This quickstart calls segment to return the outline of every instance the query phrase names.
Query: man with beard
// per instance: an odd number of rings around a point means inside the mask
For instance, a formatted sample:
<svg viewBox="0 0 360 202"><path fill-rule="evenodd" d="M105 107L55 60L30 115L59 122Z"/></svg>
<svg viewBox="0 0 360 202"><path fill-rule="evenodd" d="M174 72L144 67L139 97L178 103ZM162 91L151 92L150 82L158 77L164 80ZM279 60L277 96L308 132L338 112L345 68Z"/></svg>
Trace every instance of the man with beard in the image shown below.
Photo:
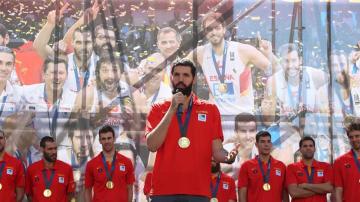
<svg viewBox="0 0 360 202"><path fill-rule="evenodd" d="M300 140L299 145L299 149L303 159L299 162L288 165L286 172L286 183L288 190L293 202L308 202L312 201L321 202L326 202L327 200L326 194L333 192L333 173L332 168L330 164L325 162L320 162L314 159L315 147L315 143L314 139L309 136L305 136Z"/></svg>
<svg viewBox="0 0 360 202"><path fill-rule="evenodd" d="M240 202L253 201L272 201L277 202L281 201L288 202L289 198L285 188L285 176L286 166L280 161L274 158L270 154L272 149L271 134L266 131L261 131L256 134L256 142L255 144L258 150L259 155L252 159L247 161L241 166L239 175L238 180L238 193Z"/></svg>
<svg viewBox="0 0 360 202"><path fill-rule="evenodd" d="M29 201L47 201L66 202L73 198L71 197L75 191L75 183L73 178L73 174L71 166L57 159L57 146L54 139L50 136L46 136L41 139L40 144L41 149L43 153L43 159L33 164L28 168L26 178L26 193Z"/></svg>
<svg viewBox="0 0 360 202"><path fill-rule="evenodd" d="M39 139L49 134L54 138L60 146L70 146L70 142L65 132L65 125L68 120L76 99L76 93L74 92L64 90L64 84L68 74L66 61L59 59L55 60L51 59L47 59L44 63L43 68L43 77L44 83L23 86L23 95L21 100L22 110L29 111L34 115L28 121L34 128Z"/></svg>
<svg viewBox="0 0 360 202"><path fill-rule="evenodd" d="M152 183L153 189L151 195L151 201L155 202L184 200L195 201L208 201L210 194L209 186L211 178L210 164L212 155L217 162L232 163L237 155L237 147L229 153L223 149L222 142L223 138L219 111L215 105L199 99L192 91L192 86L195 80L196 68L190 60L183 59L174 63L171 70L171 81L174 94L171 99L153 105L148 115L145 132L148 149L152 152L157 152L153 173Z"/></svg>
<svg viewBox="0 0 360 202"><path fill-rule="evenodd" d="M6 143L6 139L4 131L0 130L0 197L2 202L9 202L22 201L24 194L25 180L24 169L20 161L15 158L11 156L5 151Z"/></svg>
<svg viewBox="0 0 360 202"><path fill-rule="evenodd" d="M357 117L346 117L344 123L347 135L351 146L351 150L343 155L336 159L334 163L334 174L335 178L334 182L335 186L335 192L336 202L346 201L347 202L354 202L359 200L360 194L359 189L360 191L360 119Z"/></svg>
<svg viewBox="0 0 360 202"><path fill-rule="evenodd" d="M95 82L95 67L96 59L93 53L92 37L91 32L87 27L80 27L74 31L73 36L73 41L72 45L74 49L74 52L68 55L68 59L69 73L65 83L65 89L72 91L77 92L89 85Z"/></svg>
<svg viewBox="0 0 360 202"><path fill-rule="evenodd" d="M212 172L211 179L210 187L211 193L211 202L235 202L237 201L236 194L236 188L234 179L227 175L222 172L221 171L220 163L216 162L217 161L212 160L211 165L211 174Z"/></svg>
<svg viewBox="0 0 360 202"><path fill-rule="evenodd" d="M188 56L200 64L210 90L210 99L213 99L219 109L220 113L223 117L223 125L225 140L229 138L233 131L233 120L236 115L243 112L254 113L254 98L251 71L252 66L259 68L269 74L272 71L271 66L275 69L275 64L276 60L273 56L270 43L269 42L260 40L260 51L250 45L225 40L226 24L220 13L210 13L203 18L202 23L202 27L205 33L206 39L210 42L203 46L197 47L196 54L192 51ZM270 61L274 62L273 66ZM193 58L195 54L197 58Z"/></svg>
<svg viewBox="0 0 360 202"><path fill-rule="evenodd" d="M89 162L86 167L85 176L85 202L97 202L104 201L113 202L117 201L122 202L131 202L133 197L134 169L130 159L129 159L117 152L114 145L115 143L115 133L111 126L106 125L99 130L99 140L102 146L102 152Z"/></svg>

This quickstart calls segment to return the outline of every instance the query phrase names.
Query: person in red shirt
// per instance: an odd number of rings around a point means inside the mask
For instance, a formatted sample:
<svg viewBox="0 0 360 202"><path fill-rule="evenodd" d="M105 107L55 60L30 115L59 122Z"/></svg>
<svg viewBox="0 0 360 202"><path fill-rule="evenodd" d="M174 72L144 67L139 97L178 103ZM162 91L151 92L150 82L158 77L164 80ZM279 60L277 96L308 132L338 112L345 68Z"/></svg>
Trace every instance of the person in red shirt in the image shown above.
<svg viewBox="0 0 360 202"><path fill-rule="evenodd" d="M173 63L171 70L171 80L174 95L168 100L153 104L147 118L146 128L145 132L148 149L152 152L157 152L156 158L153 171L151 198L152 202L166 201L167 202L185 200L197 202L209 200L210 192L209 186L211 178L211 170L210 168L212 155L217 162L232 163L237 155L237 147L228 153L223 149L222 142L223 137L219 112L217 108L214 104L198 99L196 95L192 92L192 86L195 79L196 71L196 67L190 60L183 59Z"/></svg>
<svg viewBox="0 0 360 202"><path fill-rule="evenodd" d="M73 198L73 194L75 191L75 184L72 169L70 165L57 159L57 146L55 141L51 136L46 136L41 139L40 144L41 149L43 153L43 159L32 164L28 168L26 176L26 186L25 190L27 195L28 201L32 201L36 202L38 201L61 202L66 202Z"/></svg>
<svg viewBox="0 0 360 202"><path fill-rule="evenodd" d="M20 161L15 158L11 156L5 151L6 143L6 139L4 131L0 130L0 198L2 202L11 202L22 201L24 194L25 180L24 169Z"/></svg>
<svg viewBox="0 0 360 202"><path fill-rule="evenodd" d="M210 186L211 194L210 201L213 202L237 202L236 193L235 180L233 179L229 176L222 172L221 173L221 168L220 163L216 162L217 161L212 161L211 164L211 173L212 173Z"/></svg>
<svg viewBox="0 0 360 202"><path fill-rule="evenodd" d="M286 172L286 183L288 190L293 202L327 202L326 194L333 192L333 173L331 165L329 163L316 161L314 158L315 148L315 142L313 138L309 136L305 136L300 140L299 144L300 152L302 155L302 161L288 165Z"/></svg>
<svg viewBox="0 0 360 202"><path fill-rule="evenodd" d="M339 157L335 160L334 165L334 171L335 197L337 202L354 202L359 201L360 197L360 135L360 118L356 117L346 117L344 122L347 135L352 148L350 151Z"/></svg>
<svg viewBox="0 0 360 202"><path fill-rule="evenodd" d="M271 134L266 131L261 131L256 134L256 142L255 144L258 150L259 155L254 158L244 162L240 169L238 180L238 193L240 202L259 202L263 201L270 202L279 202L281 201L288 202L289 200L288 194L285 188L285 184L286 166L281 161L277 160L270 155L272 149Z"/></svg>
<svg viewBox="0 0 360 202"><path fill-rule="evenodd" d="M85 174L85 202L100 202L104 201L111 202L131 202L133 198L133 184L135 180L134 169L131 160L117 152L115 149L115 134L114 130L111 126L105 125L99 131L99 141L102 146L102 152L87 163ZM92 197L92 190L94 194Z"/></svg>

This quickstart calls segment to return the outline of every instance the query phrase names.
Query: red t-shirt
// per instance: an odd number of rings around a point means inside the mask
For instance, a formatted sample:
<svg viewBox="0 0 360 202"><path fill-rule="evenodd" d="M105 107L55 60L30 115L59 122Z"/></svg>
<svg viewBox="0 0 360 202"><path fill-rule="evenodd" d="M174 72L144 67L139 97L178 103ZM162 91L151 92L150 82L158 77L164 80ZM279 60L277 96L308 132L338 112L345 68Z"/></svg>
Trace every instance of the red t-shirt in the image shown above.
<svg viewBox="0 0 360 202"><path fill-rule="evenodd" d="M168 129L164 142L157 151L153 172L152 189L151 195L171 195L178 194L208 196L211 194L209 188L211 172L212 142L216 139L223 139L220 115L218 109L215 105L205 101L199 100L193 93L193 104L187 134L190 141L190 146L185 149L180 148L178 144L178 140L181 136L176 114L174 114ZM147 118L145 134L146 135L156 127L162 119L170 106L170 101L165 101L153 105L149 113ZM184 123L186 113L184 111L182 118Z"/></svg>
<svg viewBox="0 0 360 202"><path fill-rule="evenodd" d="M275 159L271 157L270 176L269 183L272 188L268 191L263 190L263 185L264 183L263 178L258 162L257 157L244 162L240 169L238 180L238 186L239 190L244 187L247 187L247 201L255 202L258 201L277 202L282 201L282 194L285 187L285 183L286 167L282 162ZM263 169L266 174L267 168L267 162L263 164Z"/></svg>
<svg viewBox="0 0 360 202"><path fill-rule="evenodd" d="M355 163L352 153L351 149L349 152L341 156L335 160L334 165L334 181L335 187L342 187L343 189L343 201L346 202L358 202L360 199L360 172L357 167Z"/></svg>
<svg viewBox="0 0 360 202"><path fill-rule="evenodd" d="M145 179L143 193L144 191L144 195L146 195L146 196L150 194L152 183L152 172L148 172Z"/></svg>
<svg viewBox="0 0 360 202"><path fill-rule="evenodd" d="M85 188L89 189L93 188L94 195L92 202L100 202L104 201L111 202L128 202L128 185L132 185L135 181L134 170L131 160L124 156L119 153L116 154L115 168L112 176L112 180L114 184L114 189L107 189L106 186L107 178L105 168L103 164L101 153L87 163L85 174ZM110 171L112 162L107 162L109 171Z"/></svg>
<svg viewBox="0 0 360 202"><path fill-rule="evenodd" d="M307 166L301 161L302 162L295 163L288 165L286 172L286 185L288 186L292 184L296 184L309 183L307 177L307 173L306 175L305 169L307 169ZM329 182L333 185L333 173L331 165L329 163L321 162L314 160L313 159L312 168L313 170L314 168L313 184L320 184ZM327 201L326 194L321 194L323 195L318 194L310 197L304 198L292 199L292 201L297 202L325 202Z"/></svg>
<svg viewBox="0 0 360 202"><path fill-rule="evenodd" d="M44 197L43 193L45 189L45 181L43 176L43 172L47 173L46 174L47 180L49 180L53 169L45 169L44 164L44 160L40 160L30 165L27 171L26 178L26 194L31 197L34 202L38 201L65 202L69 201L67 195L75 192L75 184L72 170L71 166L57 159L53 168L54 172L54 176L50 188L52 195L48 198Z"/></svg>
<svg viewBox="0 0 360 202"><path fill-rule="evenodd" d="M227 202L230 200L232 200L237 201L236 192L235 181L229 176L223 173L221 173L217 192L215 198L217 198L219 202ZM213 187L214 191L215 189L217 178L217 176L212 176L211 179L213 180L211 180ZM212 198L212 195L210 195L210 198Z"/></svg>
<svg viewBox="0 0 360 202"><path fill-rule="evenodd" d="M1 202L16 202L16 196L15 189L18 188L24 188L25 186L25 181L24 168L19 160L11 156L6 153L4 153L3 159L4 160L0 161L0 166L4 162L5 162L5 166L3 168L2 173L2 177L0 178L0 182L2 186L2 188L0 191L0 196Z"/></svg>

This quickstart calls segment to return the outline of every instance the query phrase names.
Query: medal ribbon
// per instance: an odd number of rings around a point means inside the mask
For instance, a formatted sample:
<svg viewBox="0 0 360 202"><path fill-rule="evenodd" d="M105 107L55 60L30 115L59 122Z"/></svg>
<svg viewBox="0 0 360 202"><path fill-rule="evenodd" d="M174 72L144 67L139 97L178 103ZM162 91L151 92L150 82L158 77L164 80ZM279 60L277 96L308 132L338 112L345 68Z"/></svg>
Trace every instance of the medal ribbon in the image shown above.
<svg viewBox="0 0 360 202"><path fill-rule="evenodd" d="M259 157L257 157L258 159L258 163L260 168L261 174L262 174L264 183L269 183L270 175L271 162L271 158L269 158L268 163L266 174L265 174L262 163Z"/></svg>
<svg viewBox="0 0 360 202"><path fill-rule="evenodd" d="M356 153L353 149L352 152L354 160L359 172L360 172L360 162Z"/></svg>
<svg viewBox="0 0 360 202"><path fill-rule="evenodd" d="M219 67L216 61L215 54L214 50L212 50L212 57L213 63L219 79L221 83L224 83L225 81L225 73L226 63L227 47L227 41L224 41L225 44L224 45L223 55L222 68L222 72L220 73Z"/></svg>
<svg viewBox="0 0 360 202"><path fill-rule="evenodd" d="M46 172L46 170L45 168L42 172L44 181L45 183L45 187L46 189L50 189L55 173L55 171L53 168L51 171L50 179L48 180Z"/></svg>
<svg viewBox="0 0 360 202"><path fill-rule="evenodd" d="M50 135L55 138L56 138L56 133L57 121L59 113L59 109L60 101L61 98L57 100L53 106L52 112L51 125L50 122L50 117L49 106L48 99L45 88L44 86L44 99L48 106L48 113L49 123ZM62 95L62 94L63 93L59 94Z"/></svg>
<svg viewBox="0 0 360 202"><path fill-rule="evenodd" d="M73 58L75 68L74 69L75 79L76 81L77 91L80 91L83 87L87 86L88 81L90 76L90 72L88 68L85 72L85 73L83 81L82 86L81 85L78 69L77 64L76 66L75 60L75 56L73 56L74 58L74 60Z"/></svg>
<svg viewBox="0 0 360 202"><path fill-rule="evenodd" d="M308 169L307 167L304 168L307 178L307 179L309 183L313 183L314 174L315 172L315 168L311 167L311 174L309 174Z"/></svg>
<svg viewBox="0 0 360 202"><path fill-rule="evenodd" d="M2 161L0 168L0 179L1 181L3 171L5 167L5 164L7 163L3 162Z"/></svg>
<svg viewBox="0 0 360 202"><path fill-rule="evenodd" d="M103 153L101 153L102 159L106 174L108 182L109 181L113 180L112 179L113 173L115 169L116 153L116 151L113 157L113 159L111 165L111 169L109 173L109 169L107 163L105 159L105 157Z"/></svg>
<svg viewBox="0 0 360 202"><path fill-rule="evenodd" d="M192 109L192 105L193 105L192 101L192 97L191 97L189 102L189 106L187 111L185 119L185 123L183 125L182 118L182 112L181 112L178 110L176 114L177 116L178 124L180 129L181 137L186 137L187 130L189 125L190 117Z"/></svg>
<svg viewBox="0 0 360 202"><path fill-rule="evenodd" d="M215 187L213 187L212 181L210 184L211 194L212 198L216 198L217 194L220 181L220 172L217 177Z"/></svg>
<svg viewBox="0 0 360 202"><path fill-rule="evenodd" d="M3 97L0 110L0 118L3 112L7 97L7 95Z"/></svg>

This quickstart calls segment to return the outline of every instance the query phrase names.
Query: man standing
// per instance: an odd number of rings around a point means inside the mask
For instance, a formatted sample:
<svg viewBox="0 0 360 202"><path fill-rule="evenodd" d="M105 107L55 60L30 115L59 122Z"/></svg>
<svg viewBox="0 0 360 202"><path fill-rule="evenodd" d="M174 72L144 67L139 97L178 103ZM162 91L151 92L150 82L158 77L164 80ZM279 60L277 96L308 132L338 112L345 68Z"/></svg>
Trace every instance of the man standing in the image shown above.
<svg viewBox="0 0 360 202"><path fill-rule="evenodd" d="M313 201L320 202L327 202L326 194L332 192L333 188L333 174L331 166L329 163L321 162L314 160L315 146L315 142L313 138L309 136L305 136L300 140L299 145L300 152L302 155L302 161L288 165L286 173L286 182L290 196L292 197L292 201L300 202L309 202Z"/></svg>
<svg viewBox="0 0 360 202"><path fill-rule="evenodd" d="M288 195L285 189L285 174L286 168L284 163L273 158L270 154L271 150L272 150L271 135L268 131L261 131L256 134L256 146L258 150L259 155L252 159L245 162L240 169L239 178L238 176L239 201L242 202L250 201L248 202L257 201L289 201Z"/></svg>
<svg viewBox="0 0 360 202"><path fill-rule="evenodd" d="M41 139L40 144L43 154L43 159L29 166L26 177L26 193L29 201L43 201L62 202L66 202L73 198L71 197L75 191L75 185L71 166L57 159L57 146L54 139L50 136L46 136Z"/></svg>
<svg viewBox="0 0 360 202"><path fill-rule="evenodd" d="M211 165L211 173L212 173L210 186L211 194L211 202L217 202L215 201L224 202L235 202L237 201L236 194L236 188L234 179L227 175L222 172L221 173L221 168L220 163L213 161L212 160Z"/></svg>
<svg viewBox="0 0 360 202"><path fill-rule="evenodd" d="M157 202L168 201L188 200L198 202L207 201L210 194L209 186L211 177L210 165L212 156L217 162L232 163L237 155L237 147L228 154L223 148L222 143L223 138L219 111L216 106L205 101L199 100L192 91L192 86L195 80L196 68L191 61L185 59L174 63L171 70L171 80L174 94L170 100L158 103L153 105L148 115L145 132L148 149L152 152L157 152L153 173L153 189L151 195L151 201ZM172 186L175 181L177 186Z"/></svg>
<svg viewBox="0 0 360 202"><path fill-rule="evenodd" d="M0 132L0 198L2 202L18 202L22 201L24 195L25 179L24 173L24 169L20 161L5 152L6 143L6 139L5 134L1 129Z"/></svg>
<svg viewBox="0 0 360 202"><path fill-rule="evenodd" d="M134 173L134 169L131 160L120 154L116 151L114 146L115 140L115 133L111 126L104 126L99 131L99 140L102 147L103 151L87 164L85 174L85 202L93 201L94 202L106 201L113 202L131 202L133 197L133 184L135 180ZM93 190L94 195L91 194Z"/></svg>
<svg viewBox="0 0 360 202"><path fill-rule="evenodd" d="M334 182L335 186L335 190L336 202L344 202L342 201L350 202L354 202L359 200L360 196L360 157L360 122L359 118L351 117L346 117L345 124L345 128L352 148L350 151L336 159L334 163L334 174L335 178Z"/></svg>

